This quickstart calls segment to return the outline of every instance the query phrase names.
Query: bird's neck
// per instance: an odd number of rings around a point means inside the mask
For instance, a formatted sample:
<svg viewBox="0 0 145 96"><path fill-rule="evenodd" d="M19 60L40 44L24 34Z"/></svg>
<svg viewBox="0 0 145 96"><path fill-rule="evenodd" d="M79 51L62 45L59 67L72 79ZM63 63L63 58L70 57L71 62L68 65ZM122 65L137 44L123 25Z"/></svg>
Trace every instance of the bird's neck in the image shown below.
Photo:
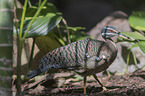
<svg viewBox="0 0 145 96"><path fill-rule="evenodd" d="M111 65L109 64L113 64L112 63L115 59L117 57L117 53L118 51L116 46L114 42L112 41L114 40L109 39L111 40L107 39L106 40L107 45L108 43L109 50L110 50L108 54L110 54L109 59L108 57L107 65L105 66L109 67Z"/></svg>
<svg viewBox="0 0 145 96"><path fill-rule="evenodd" d="M110 50L111 50L112 54L115 54L113 55L117 54L117 50L118 51L116 46L113 40L111 39L106 39L106 43L107 43Z"/></svg>

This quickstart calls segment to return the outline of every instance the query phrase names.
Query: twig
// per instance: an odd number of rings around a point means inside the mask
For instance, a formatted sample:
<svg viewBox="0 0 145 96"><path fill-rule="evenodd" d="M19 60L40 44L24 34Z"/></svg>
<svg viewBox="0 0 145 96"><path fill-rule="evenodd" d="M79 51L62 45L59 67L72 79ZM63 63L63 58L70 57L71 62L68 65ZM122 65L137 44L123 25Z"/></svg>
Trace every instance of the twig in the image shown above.
<svg viewBox="0 0 145 96"><path fill-rule="evenodd" d="M67 32L67 38L69 43L71 43L70 37L70 33L67 27L68 27L67 23L63 17L62 16L62 20L66 28Z"/></svg>

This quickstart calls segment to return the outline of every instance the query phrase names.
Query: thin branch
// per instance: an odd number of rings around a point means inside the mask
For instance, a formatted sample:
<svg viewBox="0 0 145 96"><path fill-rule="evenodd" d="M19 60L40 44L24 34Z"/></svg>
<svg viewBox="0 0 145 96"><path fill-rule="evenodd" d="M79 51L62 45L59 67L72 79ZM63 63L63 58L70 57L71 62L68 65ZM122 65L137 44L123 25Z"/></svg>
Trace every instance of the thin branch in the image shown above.
<svg viewBox="0 0 145 96"><path fill-rule="evenodd" d="M62 16L62 20L66 28L67 32L67 38L69 43L71 43L70 36L70 32L69 32L67 23L63 17Z"/></svg>

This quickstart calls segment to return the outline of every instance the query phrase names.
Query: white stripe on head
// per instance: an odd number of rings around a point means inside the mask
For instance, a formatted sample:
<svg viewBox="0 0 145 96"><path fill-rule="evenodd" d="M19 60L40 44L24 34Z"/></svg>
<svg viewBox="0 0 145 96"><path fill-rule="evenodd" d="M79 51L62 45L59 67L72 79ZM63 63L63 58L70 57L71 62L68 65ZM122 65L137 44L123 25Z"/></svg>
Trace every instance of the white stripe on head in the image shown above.
<svg viewBox="0 0 145 96"><path fill-rule="evenodd" d="M104 34L109 35L113 35L117 36L117 34L113 33L115 34L111 33L101 33L101 35L106 35Z"/></svg>
<svg viewBox="0 0 145 96"><path fill-rule="evenodd" d="M106 28L106 29L113 30L113 31L118 33L118 31L112 28L108 28L110 27Z"/></svg>

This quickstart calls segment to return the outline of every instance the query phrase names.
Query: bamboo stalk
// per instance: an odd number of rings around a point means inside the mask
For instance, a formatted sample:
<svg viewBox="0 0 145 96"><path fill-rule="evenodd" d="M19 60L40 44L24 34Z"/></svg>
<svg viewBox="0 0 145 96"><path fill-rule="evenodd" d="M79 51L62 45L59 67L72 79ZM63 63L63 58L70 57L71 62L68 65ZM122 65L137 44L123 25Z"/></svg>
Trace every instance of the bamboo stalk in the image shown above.
<svg viewBox="0 0 145 96"><path fill-rule="evenodd" d="M0 96L12 96L12 88L11 90L12 86L12 65L13 61L12 63L13 45L13 20L14 12L13 8L14 4L13 2L15 1L11 0L0 0L0 78L1 76L0 81Z"/></svg>

